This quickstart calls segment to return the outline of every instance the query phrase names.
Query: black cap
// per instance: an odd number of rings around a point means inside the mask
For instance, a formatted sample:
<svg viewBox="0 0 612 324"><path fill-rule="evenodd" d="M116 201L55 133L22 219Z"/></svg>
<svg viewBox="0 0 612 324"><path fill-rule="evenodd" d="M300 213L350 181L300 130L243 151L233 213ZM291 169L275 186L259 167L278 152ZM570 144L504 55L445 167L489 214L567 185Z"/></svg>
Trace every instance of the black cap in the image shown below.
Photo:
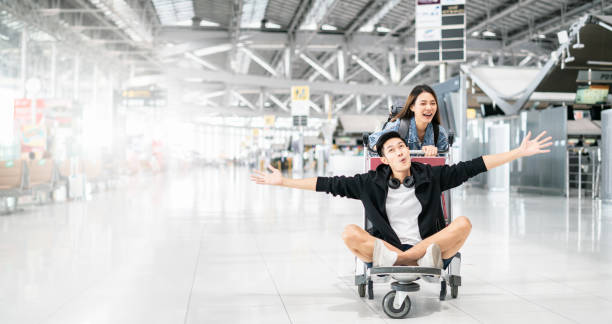
<svg viewBox="0 0 612 324"><path fill-rule="evenodd" d="M381 135L376 143L376 148L378 155L382 157L383 156L382 151L383 153L383 146L386 141L393 138L400 138L406 145L406 140L402 138L400 134L398 132L394 131L388 131L390 132L386 132L382 135Z"/></svg>

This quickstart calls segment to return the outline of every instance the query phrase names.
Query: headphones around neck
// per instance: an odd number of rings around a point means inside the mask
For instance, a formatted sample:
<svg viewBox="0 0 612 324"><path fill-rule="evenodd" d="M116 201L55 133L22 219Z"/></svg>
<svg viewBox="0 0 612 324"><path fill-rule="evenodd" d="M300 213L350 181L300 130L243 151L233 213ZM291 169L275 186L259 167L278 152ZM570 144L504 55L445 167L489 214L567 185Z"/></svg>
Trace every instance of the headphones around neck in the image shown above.
<svg viewBox="0 0 612 324"><path fill-rule="evenodd" d="M407 188L411 188L414 186L415 182L413 176L408 176L403 179L404 180L400 182L400 180L391 176L388 182L388 186L393 189L398 189L402 184Z"/></svg>

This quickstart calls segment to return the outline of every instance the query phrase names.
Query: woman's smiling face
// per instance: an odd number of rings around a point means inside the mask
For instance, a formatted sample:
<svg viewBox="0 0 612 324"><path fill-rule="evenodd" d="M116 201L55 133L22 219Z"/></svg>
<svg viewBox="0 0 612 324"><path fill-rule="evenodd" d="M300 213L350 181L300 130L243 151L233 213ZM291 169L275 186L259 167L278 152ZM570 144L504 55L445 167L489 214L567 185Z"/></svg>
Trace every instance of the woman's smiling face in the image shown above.
<svg viewBox="0 0 612 324"><path fill-rule="evenodd" d="M414 112L415 118L416 123L431 123L436 113L437 109L437 105L436 101L434 97L431 93L427 92L421 92L416 99L414 105L410 108Z"/></svg>

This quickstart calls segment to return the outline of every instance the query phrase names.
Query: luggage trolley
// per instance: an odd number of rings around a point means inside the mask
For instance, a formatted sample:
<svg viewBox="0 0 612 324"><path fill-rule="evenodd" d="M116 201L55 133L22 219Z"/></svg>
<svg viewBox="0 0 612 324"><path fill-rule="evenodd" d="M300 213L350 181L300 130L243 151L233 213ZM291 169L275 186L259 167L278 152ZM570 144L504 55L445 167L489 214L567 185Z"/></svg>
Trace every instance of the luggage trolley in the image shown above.
<svg viewBox="0 0 612 324"><path fill-rule="evenodd" d="M394 280L391 284L391 291L386 294L381 302L383 310L390 318L403 318L407 316L411 307L411 303L408 293L419 291L421 286L415 281L421 278L425 281L433 283L440 283L440 300L445 300L447 293L447 284L450 288L452 298L458 298L458 288L461 284L460 268L461 262L461 255L457 252L446 269L442 269L414 266L370 267L358 258L356 258L355 277L355 283L358 287L359 297L365 297L367 291L368 299L373 299L373 275L386 277L391 276ZM435 166L444 165L450 158L450 149L445 156L431 157L424 157L422 151L411 150L411 161L418 162ZM364 145L365 171L374 170L382 163L376 152L370 149L368 143L368 133L363 134ZM450 204L451 200L450 189L441 194L442 208L447 226L452 220ZM373 227L365 216L364 228L367 232ZM449 131L449 147L453 142L453 134Z"/></svg>

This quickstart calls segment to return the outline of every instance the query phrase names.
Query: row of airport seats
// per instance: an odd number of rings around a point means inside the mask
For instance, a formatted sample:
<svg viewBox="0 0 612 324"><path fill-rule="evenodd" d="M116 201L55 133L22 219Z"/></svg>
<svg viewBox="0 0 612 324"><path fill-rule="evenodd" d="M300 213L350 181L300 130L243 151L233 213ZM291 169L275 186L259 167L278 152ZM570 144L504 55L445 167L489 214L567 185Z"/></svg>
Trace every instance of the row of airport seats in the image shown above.
<svg viewBox="0 0 612 324"><path fill-rule="evenodd" d="M19 197L30 196L37 198L42 195L50 198L57 189L66 188L70 198L85 198L87 186L107 185L113 176L112 170L104 170L100 162L96 161L79 161L74 159L58 162L48 159L41 159L37 160L0 161L0 200L4 200L4 209L9 211L8 198L14 198L15 206L11 209L15 210Z"/></svg>

